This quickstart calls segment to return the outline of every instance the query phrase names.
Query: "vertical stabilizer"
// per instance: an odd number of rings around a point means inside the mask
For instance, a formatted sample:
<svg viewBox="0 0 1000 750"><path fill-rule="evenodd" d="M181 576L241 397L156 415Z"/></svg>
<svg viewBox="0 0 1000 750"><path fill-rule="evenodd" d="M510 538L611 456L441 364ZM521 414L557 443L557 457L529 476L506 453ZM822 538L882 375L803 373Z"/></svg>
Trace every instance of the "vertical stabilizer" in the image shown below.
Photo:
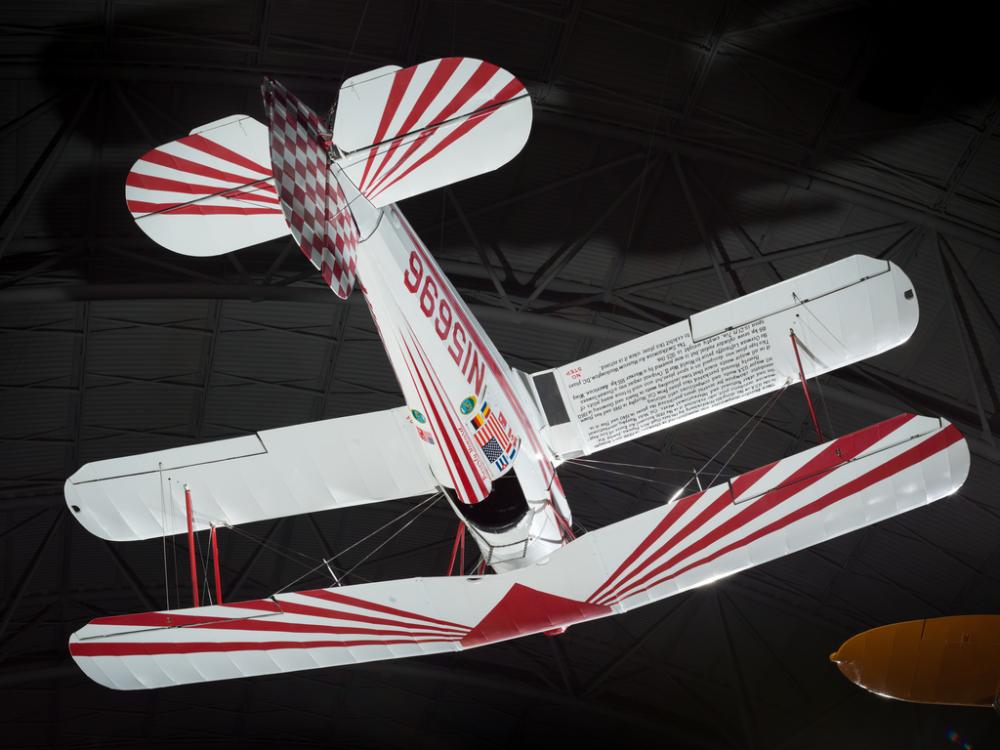
<svg viewBox="0 0 1000 750"><path fill-rule="evenodd" d="M327 143L318 116L275 80L267 79L261 88L270 123L269 137L271 158L277 193L281 208L293 237L304 254L321 273L324 280L339 297L346 299L353 289L356 273L356 262L359 233L351 215L346 196L331 173Z"/></svg>

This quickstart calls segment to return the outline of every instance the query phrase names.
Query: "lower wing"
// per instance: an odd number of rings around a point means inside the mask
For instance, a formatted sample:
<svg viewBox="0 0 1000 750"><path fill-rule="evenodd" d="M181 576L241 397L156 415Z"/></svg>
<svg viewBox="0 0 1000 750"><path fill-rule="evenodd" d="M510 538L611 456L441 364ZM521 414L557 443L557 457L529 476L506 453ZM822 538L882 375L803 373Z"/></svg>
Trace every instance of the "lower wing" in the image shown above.
<svg viewBox="0 0 1000 750"><path fill-rule="evenodd" d="M415 578L283 594L249 602L96 619L70 637L70 653L86 674L99 683L117 689L139 689L277 673L464 649L558 628L632 609L885 519L953 493L963 483L969 468L969 451L959 431L943 420L904 414L741 475L706 490L586 534L553 553L544 564L492 576Z"/></svg>
<svg viewBox="0 0 1000 750"><path fill-rule="evenodd" d="M192 488L195 530L242 523L432 493L438 485L429 467L417 429L407 421L408 409L400 408L264 431L247 436L86 464L70 477L65 484L66 500L78 521L92 534L114 541L140 540L187 531L183 485Z"/></svg>
<svg viewBox="0 0 1000 750"><path fill-rule="evenodd" d="M799 365L808 379L897 347L909 338L917 324L918 306L911 282L897 265L858 254L694 315L686 320L558 368L533 374L531 381L548 424L543 432L557 456L565 458L592 453L782 388L799 379Z"/></svg>

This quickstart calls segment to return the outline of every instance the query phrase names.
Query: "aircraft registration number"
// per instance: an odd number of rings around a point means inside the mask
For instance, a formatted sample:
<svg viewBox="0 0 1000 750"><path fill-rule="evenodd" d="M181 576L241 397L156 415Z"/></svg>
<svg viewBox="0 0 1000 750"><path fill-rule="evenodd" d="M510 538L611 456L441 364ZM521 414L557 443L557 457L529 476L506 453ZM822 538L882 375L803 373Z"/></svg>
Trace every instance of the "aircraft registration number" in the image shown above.
<svg viewBox="0 0 1000 750"><path fill-rule="evenodd" d="M435 333L445 344L449 354L473 388L476 394L482 393L485 370L485 358L470 341L468 334L461 322L457 320L452 306L444 296L441 288L433 273L426 273L423 259L414 251L409 256L408 268L403 273L404 285L409 292L417 296L419 307L424 316L432 320Z"/></svg>

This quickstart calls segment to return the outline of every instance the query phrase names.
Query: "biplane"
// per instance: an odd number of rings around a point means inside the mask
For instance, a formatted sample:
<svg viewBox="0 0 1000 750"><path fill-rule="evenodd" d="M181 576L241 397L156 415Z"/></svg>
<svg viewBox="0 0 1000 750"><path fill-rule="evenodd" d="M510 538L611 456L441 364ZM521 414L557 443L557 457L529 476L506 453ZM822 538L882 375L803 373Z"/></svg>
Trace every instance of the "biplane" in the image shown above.
<svg viewBox="0 0 1000 750"><path fill-rule="evenodd" d="M126 179L126 203L139 227L156 243L187 256L213 256L289 234L334 293L345 300L357 285L371 313L404 399L398 408L264 431L241 437L86 464L65 482L71 514L89 531L112 542L142 540L362 504L443 494L476 544L482 560L475 574L419 577L276 594L260 599L203 606L97 618L70 636L69 651L87 676L114 689L142 689L455 651L535 633L555 634L576 623L622 613L929 503L960 488L969 469L969 451L959 431L943 419L904 414L694 491L683 488L655 508L577 537L558 471L564 463L828 373L904 343L917 326L919 302L903 270L888 261L855 255L744 296L628 342L552 369L527 373L508 365L395 203L499 167L519 153L530 133L532 109L529 93L512 74L487 62L454 56L406 68L386 67L343 81L334 111L322 119L273 79L261 85L268 125L241 114L212 122L139 157Z"/></svg>

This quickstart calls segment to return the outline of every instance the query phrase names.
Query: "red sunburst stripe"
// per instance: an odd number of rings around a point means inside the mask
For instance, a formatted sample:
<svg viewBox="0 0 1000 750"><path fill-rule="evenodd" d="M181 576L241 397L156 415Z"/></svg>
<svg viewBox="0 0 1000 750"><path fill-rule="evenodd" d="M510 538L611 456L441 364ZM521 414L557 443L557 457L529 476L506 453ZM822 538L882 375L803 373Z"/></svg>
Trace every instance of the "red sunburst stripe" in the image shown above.
<svg viewBox="0 0 1000 750"><path fill-rule="evenodd" d="M234 188L205 185L134 172L130 172L126 179L126 185L139 188L157 191L205 195L210 196L224 193ZM271 192L275 192L275 186L268 180L259 180L239 187L243 189L254 188Z"/></svg>
<svg viewBox="0 0 1000 750"><path fill-rule="evenodd" d="M613 597L622 598L629 592L729 534L741 528L761 515L803 491L836 469L850 461L913 418L913 414L903 414L879 424L832 441L798 469L779 486L769 491L669 559L637 578L638 574L687 537L687 533L671 539L626 580L604 595L602 599ZM725 492L719 499L726 505L731 504L731 497L738 497L740 493L735 493L731 496ZM741 489L747 489L752 485L744 484Z"/></svg>
<svg viewBox="0 0 1000 750"><path fill-rule="evenodd" d="M483 478L478 465L474 457L470 456L465 441L462 437L463 426L456 421L451 411L447 407L448 400L443 392L444 388L440 384L428 359L417 341L413 339L414 346L425 368L440 403L445 405L444 411L448 419L457 441L463 449L460 455L469 459L469 465L476 478L483 498L489 493L489 478Z"/></svg>
<svg viewBox="0 0 1000 750"><path fill-rule="evenodd" d="M388 147L384 153L384 157L377 172L373 176L371 183L363 188L364 195L370 199L379 191L377 185L383 180L379 180L379 175L392 154L403 144L402 138L389 143ZM397 162L385 175L383 179L387 178L406 161L415 150L428 138L436 132L438 128L431 128L418 132L413 140L409 142L407 148Z"/></svg>
<svg viewBox="0 0 1000 750"><path fill-rule="evenodd" d="M418 385L415 370L416 365L406 351L401 350L408 373L420 399L423 410L430 422L430 426L440 447L439 452L443 459L453 487L462 496L462 482L458 475L457 466L457 458L443 426L437 422L436 413L431 410L426 392L421 396L422 388Z"/></svg>
<svg viewBox="0 0 1000 750"><path fill-rule="evenodd" d="M448 452L445 462L456 490L465 501L471 503L476 502L476 497L472 486L460 461L459 456L452 442L452 437L446 429L444 422L438 414L437 408L421 375L412 354L404 342L409 360L413 367L411 378L415 375L414 385L424 394L425 405L430 407L429 417L433 418L432 427L437 424L436 435L440 445L444 445ZM450 456L451 464L446 460ZM451 466L455 466L452 472ZM416 380L420 381L418 386Z"/></svg>
<svg viewBox="0 0 1000 750"><path fill-rule="evenodd" d="M633 596L679 576L688 571L705 564L804 518L814 514L839 501L893 475L913 466L942 451L963 439L961 434L952 424L945 429L883 464L833 490L826 495L808 504L746 536L676 571L660 578L629 594Z"/></svg>
<svg viewBox="0 0 1000 750"><path fill-rule="evenodd" d="M431 123L423 133L430 134L436 131L437 125L449 119L477 93L482 89L499 68L488 63L482 62L445 107L432 119ZM386 180L408 160L420 143L424 142L425 138L418 138L397 162L379 179L374 178L371 183L366 189L366 196L371 197L373 191L379 191L380 184Z"/></svg>
<svg viewBox="0 0 1000 750"><path fill-rule="evenodd" d="M155 148L143 155L140 160L175 170L235 184L229 186L234 188L255 182L260 178L254 176L249 176L223 171Z"/></svg>
<svg viewBox="0 0 1000 750"><path fill-rule="evenodd" d="M297 626L299 623L277 623L273 618L249 615L245 617L228 617L165 612L149 612L137 614L97 618L90 624L107 626L151 628L186 627L216 627L249 630L266 630ZM238 602L224 606L260 612L261 608L268 614L305 616L353 622L369 625L384 626L411 634L416 632L441 635L462 635L469 629L458 626L441 626L430 624L415 624L357 613L344 612L290 602L283 601L273 609L265 607L272 602L260 601ZM332 627L324 625L303 624L304 627Z"/></svg>
<svg viewBox="0 0 1000 750"><path fill-rule="evenodd" d="M740 476L705 508L661 546L625 577L601 596L601 600L614 596L616 591L633 579L672 548L704 526L713 518L732 505L733 498L738 497L766 472L774 464L751 471Z"/></svg>
<svg viewBox="0 0 1000 750"><path fill-rule="evenodd" d="M461 476L466 492L465 497L468 504L475 504L485 497L488 492L486 485L469 456L464 442L458 431L460 428L452 418L448 406L447 401L438 389L429 370L429 366L415 340L414 345L421 358L423 366L427 369L430 388L425 384L419 367L417 373L433 407L436 405L447 418L451 428L449 432L444 419L435 410L435 414L440 424L447 444ZM477 484L479 489L477 494L476 490ZM432 396L431 388L434 392Z"/></svg>
<svg viewBox="0 0 1000 750"><path fill-rule="evenodd" d="M236 152L199 134L195 134L179 139L178 142L190 147L249 170L257 172L269 177L273 174L271 169L255 162L247 157Z"/></svg>
<svg viewBox="0 0 1000 750"><path fill-rule="evenodd" d="M427 153L390 181L385 182L367 197L373 198L405 177L414 170L431 159L452 143L457 140L498 110L493 108L469 117L461 123L451 132L443 138ZM490 107L497 103L501 103L512 98L517 91L523 90L519 82L515 78L493 99L484 106Z"/></svg>
<svg viewBox="0 0 1000 750"><path fill-rule="evenodd" d="M446 296L454 313L458 318L483 357L495 379L521 423L521 431L528 439L535 455L543 457L538 459L544 479L548 482L555 476L555 472L549 461L544 458L545 454L539 439L498 363L486 346L466 314L464 302L456 299L451 286L441 275L437 266L426 249L414 233L405 217L399 209L394 207L393 210L413 248L420 256L429 272L435 279L442 294Z"/></svg>
<svg viewBox="0 0 1000 750"><path fill-rule="evenodd" d="M415 71L415 65L394 74L390 90L385 107L373 140L373 144L381 143L389 126L407 89ZM372 148L369 152L364 171L359 184L362 189L374 161L376 149Z"/></svg>
<svg viewBox="0 0 1000 750"><path fill-rule="evenodd" d="M168 213L172 215L244 215L281 214L280 208L258 207L232 205L222 206L197 203L180 204L164 203L155 203L132 200L126 200L127 208L134 214L142 214L136 218L141 219L150 214Z"/></svg>
<svg viewBox="0 0 1000 750"><path fill-rule="evenodd" d="M311 596L333 602L368 609L382 613L417 620L463 631L469 631L469 627L461 624L427 616L367 601L338 592L324 589L301 592L297 592L301 595Z"/></svg>
<svg viewBox="0 0 1000 750"><path fill-rule="evenodd" d="M256 617L223 618L171 613L145 613L141 618L145 627L158 628L182 627L192 629L234 630L252 632L279 632L369 636L374 635L407 636L439 636L443 633L430 629L424 629L418 626L410 629L392 628L371 628L355 626L338 626L282 621L268 616ZM113 618L99 618L90 624L121 625Z"/></svg>
<svg viewBox="0 0 1000 750"><path fill-rule="evenodd" d="M414 388L417 392L417 396L420 400L420 404L429 421L430 428L434 435L439 446L439 452L443 460L454 488L458 491L462 484L457 475L457 470L453 468L456 462L451 445L447 440L442 426L438 424L435 417L428 405L426 393L421 397L421 389L417 382L414 363L405 350L401 346L400 351L404 358L404 362ZM453 458L449 462L449 455Z"/></svg>
<svg viewBox="0 0 1000 750"><path fill-rule="evenodd" d="M367 646L384 646L429 643L454 642L462 639L451 637L378 639L380 640L338 640L218 642L199 642L195 643L175 642L75 642L70 644L70 655L81 657L116 656L142 656L249 651L263 651L291 649L347 648Z"/></svg>
<svg viewBox="0 0 1000 750"><path fill-rule="evenodd" d="M703 496L704 492L699 492L680 499L675 502L664 517L643 541L586 600L588 603L592 602L635 561L682 515L699 499Z"/></svg>
<svg viewBox="0 0 1000 750"><path fill-rule="evenodd" d="M358 613L334 610L323 607L303 604L282 599L278 604L277 611L286 614L306 616L363 623L371 625L380 625L392 627L406 627L408 623L402 623L398 620L391 619ZM421 624L419 629L441 631L442 633L461 632L467 630L460 627L446 627ZM242 602L231 604L227 604L224 606L258 610L260 602Z"/></svg>
<svg viewBox="0 0 1000 750"><path fill-rule="evenodd" d="M401 138L408 134L433 100L450 79L460 62L462 58L444 58L439 62L426 85L419 95L413 107L402 124L395 132L393 140L372 177L373 181L377 179L389 159L401 142ZM366 183L363 175L359 188L364 192ZM374 159L375 147L369 155L369 163ZM376 137L373 145L381 144L382 138ZM410 68L411 72L416 69ZM367 165L365 172L367 174Z"/></svg>

